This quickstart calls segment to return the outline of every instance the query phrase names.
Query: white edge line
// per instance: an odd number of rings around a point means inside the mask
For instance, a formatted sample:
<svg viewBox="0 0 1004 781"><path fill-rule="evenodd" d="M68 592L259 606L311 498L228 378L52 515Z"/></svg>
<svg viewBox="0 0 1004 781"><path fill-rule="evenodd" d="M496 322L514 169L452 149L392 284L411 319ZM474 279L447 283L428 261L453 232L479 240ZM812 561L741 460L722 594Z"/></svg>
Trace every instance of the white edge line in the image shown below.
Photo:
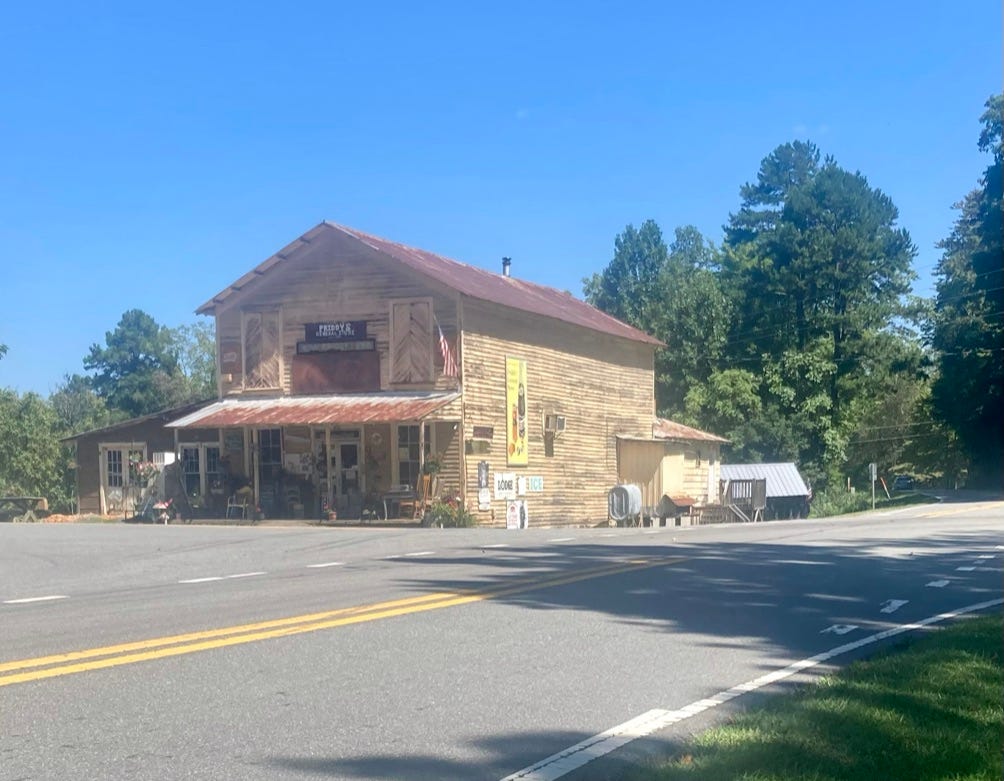
<svg viewBox="0 0 1004 781"><path fill-rule="evenodd" d="M306 564L307 568L322 568L338 566L343 566L343 562L339 562L330 562L322 563L307 565Z"/></svg>
<svg viewBox="0 0 1004 781"><path fill-rule="evenodd" d="M227 580L228 579L232 579L245 578L264 575L268 573L262 571L252 572L236 574L225 576Z"/></svg>
<svg viewBox="0 0 1004 781"><path fill-rule="evenodd" d="M794 663L780 669L675 710L655 709L603 732L505 777L500 781L553 781L599 757L606 755L625 744L747 693L789 677L835 657L894 636L915 630L969 613L1004 604L1004 599L994 599L930 617L914 623L901 625L840 646Z"/></svg>
<svg viewBox="0 0 1004 781"><path fill-rule="evenodd" d="M3 604L23 604L47 601L59 600L69 598L65 595L48 595L37 597L7 600L4 601Z"/></svg>

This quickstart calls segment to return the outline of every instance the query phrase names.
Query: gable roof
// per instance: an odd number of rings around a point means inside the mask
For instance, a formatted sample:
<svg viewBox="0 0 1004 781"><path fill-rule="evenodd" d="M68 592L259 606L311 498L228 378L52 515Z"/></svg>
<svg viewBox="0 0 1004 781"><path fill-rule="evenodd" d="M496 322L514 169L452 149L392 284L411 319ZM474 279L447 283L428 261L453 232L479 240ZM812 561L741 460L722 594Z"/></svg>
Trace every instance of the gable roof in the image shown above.
<svg viewBox="0 0 1004 781"><path fill-rule="evenodd" d="M401 264L436 282L465 296L548 317L596 331L655 346L663 346L660 340L601 311L568 293L554 288L499 274L423 250L394 242L347 227L323 221L283 249L268 258L197 309L197 314L213 314L216 308L237 292L244 289L279 265L294 258L308 247L326 236L340 235L354 240L385 257Z"/></svg>
<svg viewBox="0 0 1004 781"><path fill-rule="evenodd" d="M766 479L766 497L771 498L802 496L808 496L810 492L808 488L794 463L782 463L750 464L721 464L721 478L726 480L761 479Z"/></svg>

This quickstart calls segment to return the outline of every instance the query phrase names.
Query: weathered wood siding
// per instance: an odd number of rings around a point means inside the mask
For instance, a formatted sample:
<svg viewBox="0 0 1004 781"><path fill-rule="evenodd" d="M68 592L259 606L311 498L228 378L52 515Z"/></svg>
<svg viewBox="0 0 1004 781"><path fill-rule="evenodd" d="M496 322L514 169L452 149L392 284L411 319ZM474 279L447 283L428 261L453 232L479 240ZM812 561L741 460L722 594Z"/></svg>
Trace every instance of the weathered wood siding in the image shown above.
<svg viewBox="0 0 1004 781"><path fill-rule="evenodd" d="M175 452L174 430L165 428L164 423L176 415L163 415L152 419L145 419L132 424L126 424L107 430L102 430L81 436L76 441L76 486L80 513L98 513L102 511L100 503L101 480L100 471L101 444L131 444L139 448L145 447L149 460L157 452ZM186 442L207 441L216 441L219 435L216 430L194 430L187 433Z"/></svg>
<svg viewBox="0 0 1004 781"><path fill-rule="evenodd" d="M618 443L620 459L619 482L637 484L641 488L643 505L655 508L663 495L685 495L702 504L713 503L718 499L716 490L709 492L709 486L716 489L719 476L719 444L701 441L687 442L660 440L649 442L626 440Z"/></svg>
<svg viewBox="0 0 1004 781"><path fill-rule="evenodd" d="M652 346L610 336L557 321L482 302L464 300L461 316L463 330L461 352L464 394L463 437L471 438L474 426L491 426L494 433L489 452L466 454L466 494L470 507L477 508L477 463L483 459L489 463L489 474L514 471L518 476L543 477L543 491L525 494L531 525L598 524L607 518L607 493L617 482L616 435L650 437L655 408ZM527 361L527 427L529 455L526 467L507 466L506 435L507 423L505 365L506 356ZM546 455L542 421L545 408L566 418L566 430L554 439L552 455ZM495 500L493 492L490 511L476 511L480 523L487 525L505 525L506 502Z"/></svg>
<svg viewBox="0 0 1004 781"><path fill-rule="evenodd" d="M281 327L281 393L291 393L291 366L297 343L304 340L305 324L313 322L364 320L367 325L367 338L374 338L380 358L381 389L442 390L457 388L457 378L442 376L442 361L438 346L438 325L451 342L455 342L457 330L457 296L445 287L431 284L421 276L367 248L333 234L318 240L317 245L280 264L217 308L216 315L219 345L242 345L242 312L278 310ZM434 366L432 382L421 372L398 372L407 382L391 382L391 302L431 300L434 320L423 346ZM221 382L223 395L253 391L245 387L239 374L233 373L232 380ZM413 351L414 334L404 341L409 348L407 360L416 364L420 361ZM220 373L226 374L220 350ZM241 366L246 369L247 356L241 355Z"/></svg>

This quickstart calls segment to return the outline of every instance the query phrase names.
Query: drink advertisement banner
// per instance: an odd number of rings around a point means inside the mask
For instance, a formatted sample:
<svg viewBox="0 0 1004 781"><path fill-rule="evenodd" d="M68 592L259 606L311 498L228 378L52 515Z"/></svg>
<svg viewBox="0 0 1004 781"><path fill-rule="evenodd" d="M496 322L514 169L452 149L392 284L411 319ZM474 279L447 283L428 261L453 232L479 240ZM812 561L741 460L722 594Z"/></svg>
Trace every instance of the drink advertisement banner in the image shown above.
<svg viewBox="0 0 1004 781"><path fill-rule="evenodd" d="M506 359L507 465L528 465L527 432L526 361L507 357Z"/></svg>

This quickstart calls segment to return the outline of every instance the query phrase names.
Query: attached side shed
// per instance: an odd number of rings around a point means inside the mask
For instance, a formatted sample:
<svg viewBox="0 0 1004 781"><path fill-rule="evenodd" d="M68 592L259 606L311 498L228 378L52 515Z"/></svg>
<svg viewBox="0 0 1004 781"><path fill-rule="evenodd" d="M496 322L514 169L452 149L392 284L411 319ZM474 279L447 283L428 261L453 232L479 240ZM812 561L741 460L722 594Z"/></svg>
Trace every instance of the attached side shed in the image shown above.
<svg viewBox="0 0 1004 781"><path fill-rule="evenodd" d="M721 464L721 476L723 481L766 479L766 499L765 520L803 518L808 516L811 499L811 491L793 462L781 463L751 464Z"/></svg>
<svg viewBox="0 0 1004 781"><path fill-rule="evenodd" d="M150 461L156 452L176 452L175 431L164 426L167 422L181 415L193 412L207 403L200 402L128 420L106 427L81 433L62 440L74 446L78 512L107 515L121 513L125 515L133 512L136 494L129 492L129 465L131 460ZM218 431L203 432L207 441L217 442L219 438Z"/></svg>
<svg viewBox="0 0 1004 781"><path fill-rule="evenodd" d="M687 508L716 502L719 477L720 449L727 439L665 419L658 418L653 422L652 439L618 437L618 482L636 484L641 488L643 506L647 509L647 514L658 515L659 504L664 504L664 497L670 499L674 508Z"/></svg>

